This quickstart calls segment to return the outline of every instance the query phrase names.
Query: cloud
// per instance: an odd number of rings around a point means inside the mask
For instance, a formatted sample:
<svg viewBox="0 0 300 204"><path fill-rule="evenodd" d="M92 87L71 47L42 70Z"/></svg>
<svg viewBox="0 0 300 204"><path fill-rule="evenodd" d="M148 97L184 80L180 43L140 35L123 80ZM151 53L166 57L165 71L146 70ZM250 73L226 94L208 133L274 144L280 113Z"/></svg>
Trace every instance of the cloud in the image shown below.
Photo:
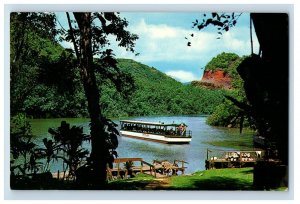
<svg viewBox="0 0 300 204"><path fill-rule="evenodd" d="M109 36L111 46L117 58L127 58L132 59L150 66L154 66L163 72L172 69L172 70L185 70L187 73L178 75L179 72L177 71L177 75L169 71L173 77L177 76L181 76L180 81L184 80L195 79L195 76L202 75L203 70L202 68L214 57L222 52L232 52L241 56L244 55L250 55L251 51L249 25L238 25L222 35L221 39L216 39L218 36L216 29L209 29L200 31L186 27L184 23L178 24L170 23L169 19L168 24L159 22L164 22L164 15L159 16L159 20L152 23L147 22L147 17L143 15L138 15L140 16L132 18L127 29L132 33L138 34L139 38L135 43L135 48L136 52L141 54L137 56L133 53L127 51L123 48L118 47L116 40L114 36ZM258 53L259 45L255 34L253 35L254 49L255 53ZM73 44L64 42L63 47L73 48ZM168 18L175 22L176 22L176 17ZM190 40L192 46L186 46ZM187 19L186 26L190 25L190 23ZM190 37L193 32L194 37ZM190 73L191 75L185 74Z"/></svg>
<svg viewBox="0 0 300 204"><path fill-rule="evenodd" d="M217 32L208 32L182 28L183 27L176 27L163 24L147 24L144 19L140 19L137 23L131 25L129 28L132 33L138 34L139 38L136 43L136 51L140 53L139 57L134 57L132 53L122 51L118 49L116 51L117 57L126 58L131 58L144 63L164 61L164 62L189 61L202 62L200 66L204 66L213 57L222 52L233 52L239 55L247 55L251 54L250 51L249 28L245 27L236 27L230 31L223 34L222 38L218 40L216 38L218 37ZM257 48L258 44L254 37L254 43ZM191 42L192 46L187 46L187 41ZM191 32L195 34L194 37L190 37ZM190 40L185 40L186 36Z"/></svg>
<svg viewBox="0 0 300 204"><path fill-rule="evenodd" d="M186 71L182 70L171 70L173 71L169 71L165 72L167 75L179 81L185 83L183 82L188 82L199 79L191 72Z"/></svg>

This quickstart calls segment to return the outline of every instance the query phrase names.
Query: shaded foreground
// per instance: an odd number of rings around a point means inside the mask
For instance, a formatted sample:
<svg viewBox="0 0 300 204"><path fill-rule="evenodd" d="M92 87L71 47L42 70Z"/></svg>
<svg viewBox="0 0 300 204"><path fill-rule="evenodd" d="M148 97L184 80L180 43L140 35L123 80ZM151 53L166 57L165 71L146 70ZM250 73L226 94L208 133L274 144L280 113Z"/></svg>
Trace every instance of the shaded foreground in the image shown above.
<svg viewBox="0 0 300 204"><path fill-rule="evenodd" d="M228 169L216 169L197 172L190 175L178 176L174 176L156 179L148 175L138 175L134 178L129 179L125 180L119 180L113 181L108 184L108 189L115 190L256 190L253 184L253 168L232 168ZM275 190L287 190L287 188L272 189Z"/></svg>
<svg viewBox="0 0 300 204"><path fill-rule="evenodd" d="M256 189L253 184L253 167L248 167L246 168L238 168L216 169L202 171L196 172L190 175L170 176L160 178L156 178L147 174L137 174L135 177L127 179L121 179L110 181L100 189L105 190L264 190L262 189ZM57 179L47 180L34 179L21 182L16 184L12 189L28 190L32 189L49 190L53 189L58 190L87 190L93 188L78 186L76 182L68 181L58 181ZM288 189L286 186L274 189L267 189L270 190L275 190L284 191Z"/></svg>

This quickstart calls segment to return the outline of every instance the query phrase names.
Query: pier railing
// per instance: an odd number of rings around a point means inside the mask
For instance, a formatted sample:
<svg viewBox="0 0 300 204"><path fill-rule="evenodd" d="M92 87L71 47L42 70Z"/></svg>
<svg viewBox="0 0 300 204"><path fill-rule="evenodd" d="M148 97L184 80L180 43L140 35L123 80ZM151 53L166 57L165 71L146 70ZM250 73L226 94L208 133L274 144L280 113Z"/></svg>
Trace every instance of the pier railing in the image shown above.
<svg viewBox="0 0 300 204"><path fill-rule="evenodd" d="M114 178L126 178L132 174L133 175L139 173L148 173L153 176L156 177L156 171L155 166L145 161L141 158L115 158L113 164L113 169L107 168L107 179L110 180Z"/></svg>
<svg viewBox="0 0 300 204"><path fill-rule="evenodd" d="M253 151L249 150L227 150L211 149L207 149L207 157L205 163L205 165L206 169L219 168L239 167L248 166L253 166L255 162L263 158L265 154L266 153L262 150Z"/></svg>
<svg viewBox="0 0 300 204"><path fill-rule="evenodd" d="M176 175L178 171L181 171L181 174L184 174L186 168L188 168L184 165L188 163L187 162L183 160L176 160L172 163L166 160L158 161L160 160L153 160L153 163L151 164L145 161L141 158L116 158L113 163L113 168L107 168L107 179L109 180L118 179L122 179L130 177L139 173L144 173L149 174L155 177L162 177L170 175Z"/></svg>
<svg viewBox="0 0 300 204"><path fill-rule="evenodd" d="M183 176L186 168L188 168L183 165L188 163L187 162L183 160L174 160L174 162L172 163L166 160L153 160L153 164L155 167L160 173L160 174L167 175L171 174L173 175L177 174L178 171L182 171L181 172ZM180 165L181 163L181 167Z"/></svg>

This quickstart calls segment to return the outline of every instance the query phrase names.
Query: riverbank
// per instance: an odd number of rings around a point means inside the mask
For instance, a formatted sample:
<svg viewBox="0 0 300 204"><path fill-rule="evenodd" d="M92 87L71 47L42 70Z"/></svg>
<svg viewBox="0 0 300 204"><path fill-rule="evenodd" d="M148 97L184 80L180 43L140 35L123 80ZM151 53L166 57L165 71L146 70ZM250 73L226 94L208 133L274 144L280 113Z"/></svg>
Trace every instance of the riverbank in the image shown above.
<svg viewBox="0 0 300 204"><path fill-rule="evenodd" d="M107 186L109 190L245 190L247 191L252 190L256 190L253 184L253 167L247 168L238 168L218 169L199 171L189 175L175 176L168 177L162 178L157 179L149 175L140 174L133 178L121 180L110 181ZM282 188L273 189L271 190L282 191L286 191L288 188Z"/></svg>
<svg viewBox="0 0 300 204"><path fill-rule="evenodd" d="M123 137L118 137L119 143L118 147L116 150L120 158L134 158L138 157L151 164L154 159L159 160L167 160L171 162L175 160L183 160L188 162L186 172L184 173L192 173L198 171L205 170L206 149L229 149L246 150L251 149L252 141L252 133L248 131L244 131L241 135L238 129L233 129L210 126L206 124L207 117L203 116L147 116L143 117L129 118L133 120L152 121L162 121L166 123L182 122L188 125L188 130L192 131L193 138L190 144L184 144L180 145L174 144L169 144L169 145L146 141ZM85 134L89 134L89 120L82 118L75 119L67 118L62 119L47 119L31 120L32 128L32 133L37 136L33 139L37 145L43 147L44 145L42 141L45 138L52 139L48 131L49 128L57 128L63 119L72 125L83 127L83 131ZM62 160L55 163L51 163L50 170L53 172L62 171ZM90 143L84 143L82 147L90 152ZM119 120L114 120L115 124L119 124Z"/></svg>

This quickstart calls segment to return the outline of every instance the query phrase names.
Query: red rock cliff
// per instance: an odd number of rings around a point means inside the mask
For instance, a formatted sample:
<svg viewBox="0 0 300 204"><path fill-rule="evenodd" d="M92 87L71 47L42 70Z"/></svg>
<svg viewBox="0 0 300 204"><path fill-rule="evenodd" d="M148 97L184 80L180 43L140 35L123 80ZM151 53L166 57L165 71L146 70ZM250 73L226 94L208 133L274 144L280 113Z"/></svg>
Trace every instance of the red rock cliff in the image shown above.
<svg viewBox="0 0 300 204"><path fill-rule="evenodd" d="M232 78L226 74L225 74L223 70L218 70L214 71L208 70L209 71L205 71L200 83L201 86L205 86L209 88L220 88L231 89L231 84Z"/></svg>

